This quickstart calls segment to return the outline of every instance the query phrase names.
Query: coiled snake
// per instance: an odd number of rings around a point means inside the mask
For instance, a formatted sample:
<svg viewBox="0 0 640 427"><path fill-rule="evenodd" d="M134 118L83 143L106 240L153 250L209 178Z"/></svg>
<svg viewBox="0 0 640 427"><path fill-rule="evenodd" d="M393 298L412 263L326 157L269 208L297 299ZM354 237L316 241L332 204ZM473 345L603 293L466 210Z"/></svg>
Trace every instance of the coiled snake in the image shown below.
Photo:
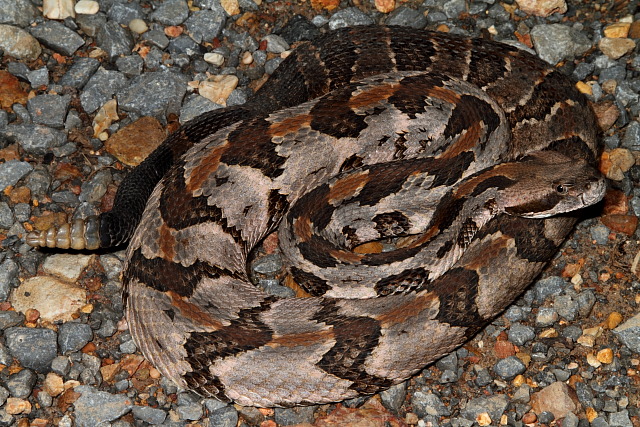
<svg viewBox="0 0 640 427"><path fill-rule="evenodd" d="M530 54L503 44L408 28L360 27L342 29L298 46L247 105L208 112L177 131L123 182L111 213L29 236L32 245L66 247L110 247L130 239L124 275L126 314L133 338L145 356L168 378L199 393L244 405L287 406L337 401L381 390L404 380L464 342L515 299L538 274L573 227L576 216L561 214L599 201L606 185L593 167L597 148L595 119L586 101L565 76ZM279 232L282 251L294 260L289 272L310 298L279 298L267 294L249 282L245 264L252 250L284 220ZM359 249L362 243L392 238L395 245L390 252L365 253Z"/></svg>

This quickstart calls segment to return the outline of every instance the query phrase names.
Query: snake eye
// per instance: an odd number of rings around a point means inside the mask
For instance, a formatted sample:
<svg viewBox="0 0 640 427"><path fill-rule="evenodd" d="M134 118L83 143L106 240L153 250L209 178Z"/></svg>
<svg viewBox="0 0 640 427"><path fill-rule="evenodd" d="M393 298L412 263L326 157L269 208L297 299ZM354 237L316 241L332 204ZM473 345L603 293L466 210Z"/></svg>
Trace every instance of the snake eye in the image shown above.
<svg viewBox="0 0 640 427"><path fill-rule="evenodd" d="M556 192L560 194L566 194L568 191L568 186L566 186L562 184L559 184L555 186L555 188Z"/></svg>

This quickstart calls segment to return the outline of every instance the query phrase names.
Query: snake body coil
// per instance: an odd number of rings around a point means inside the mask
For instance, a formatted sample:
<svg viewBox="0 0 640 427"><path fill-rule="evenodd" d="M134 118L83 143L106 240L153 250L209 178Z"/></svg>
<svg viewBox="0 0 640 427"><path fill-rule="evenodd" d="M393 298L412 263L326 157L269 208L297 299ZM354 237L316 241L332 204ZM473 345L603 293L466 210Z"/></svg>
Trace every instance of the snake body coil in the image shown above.
<svg viewBox="0 0 640 427"><path fill-rule="evenodd" d="M381 390L404 380L464 342L513 301L539 273L573 227L576 217L565 215L539 219L595 203L602 197L605 185L593 168L597 148L595 119L585 100L565 76L530 54L502 44L404 28L364 27L342 29L298 46L247 105L207 113L179 130L122 186L113 212L101 215L98 239L104 248L130 238L124 277L127 318L133 338L146 357L166 376L198 393L245 405L286 406L337 401ZM289 271L311 298L275 298L250 284L245 267L250 252L284 220L279 234L283 251L296 260ZM403 241L391 252L362 253L352 250L364 242L397 237ZM57 245L54 231L50 237L30 236L32 245ZM146 173L155 164L159 173Z"/></svg>

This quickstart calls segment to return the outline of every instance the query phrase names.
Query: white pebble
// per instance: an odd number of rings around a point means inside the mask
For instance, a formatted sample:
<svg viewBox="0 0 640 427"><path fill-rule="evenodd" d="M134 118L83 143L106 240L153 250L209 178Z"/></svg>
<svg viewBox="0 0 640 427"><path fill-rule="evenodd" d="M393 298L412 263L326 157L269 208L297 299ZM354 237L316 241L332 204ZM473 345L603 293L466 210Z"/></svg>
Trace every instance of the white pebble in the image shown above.
<svg viewBox="0 0 640 427"><path fill-rule="evenodd" d="M134 32L138 34L142 34L148 30L148 27L146 23L141 19L132 19L129 23L129 28Z"/></svg>
<svg viewBox="0 0 640 427"><path fill-rule="evenodd" d="M206 62L216 66L221 66L224 62L224 57L222 54L218 53L205 53L204 55L204 59Z"/></svg>
<svg viewBox="0 0 640 427"><path fill-rule="evenodd" d="M99 10L99 4L97 1L89 0L80 0L75 6L75 12L78 14L82 14L91 15L96 14Z"/></svg>
<svg viewBox="0 0 640 427"><path fill-rule="evenodd" d="M253 57L251 53L251 52L246 51L242 56L242 60L241 60L243 64L248 65L252 63L253 61Z"/></svg>

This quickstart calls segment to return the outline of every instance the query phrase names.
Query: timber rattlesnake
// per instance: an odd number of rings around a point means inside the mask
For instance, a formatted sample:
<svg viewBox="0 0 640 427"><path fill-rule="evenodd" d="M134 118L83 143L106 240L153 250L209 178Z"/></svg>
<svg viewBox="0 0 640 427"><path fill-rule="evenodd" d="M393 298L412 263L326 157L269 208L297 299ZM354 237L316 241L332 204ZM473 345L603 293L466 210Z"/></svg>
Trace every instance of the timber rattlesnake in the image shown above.
<svg viewBox="0 0 640 427"><path fill-rule="evenodd" d="M109 247L130 240L124 277L127 318L132 335L145 356L167 377L197 392L246 405L285 406L336 401L378 391L407 378L467 340L519 295L552 257L576 221L574 216L562 215L542 220L526 218L545 211L549 215L573 182L544 181L545 195L525 194L525 202L501 209L518 215L498 215L493 195L519 182L527 162L548 162L551 171L574 172L566 163L582 165L583 194L573 199L579 204L561 208L561 212L598 201L604 191L603 182L592 169L597 149L595 119L586 101L565 76L532 55L503 44L405 28L361 27L342 29L298 46L247 105L209 112L182 127L132 173L119 189L114 209L98 218L28 237L32 245L66 247ZM287 225L280 228L284 250L301 259L303 266L291 266L292 275L314 297L278 299L253 286L247 279L246 261L252 249L287 215ZM361 254L350 250L364 241L391 237L406 240L390 253ZM427 249L423 265L411 263L418 251ZM347 288L340 288L331 278L343 278ZM480 205L471 202L476 195L487 198ZM358 265L373 270L360 275Z"/></svg>

